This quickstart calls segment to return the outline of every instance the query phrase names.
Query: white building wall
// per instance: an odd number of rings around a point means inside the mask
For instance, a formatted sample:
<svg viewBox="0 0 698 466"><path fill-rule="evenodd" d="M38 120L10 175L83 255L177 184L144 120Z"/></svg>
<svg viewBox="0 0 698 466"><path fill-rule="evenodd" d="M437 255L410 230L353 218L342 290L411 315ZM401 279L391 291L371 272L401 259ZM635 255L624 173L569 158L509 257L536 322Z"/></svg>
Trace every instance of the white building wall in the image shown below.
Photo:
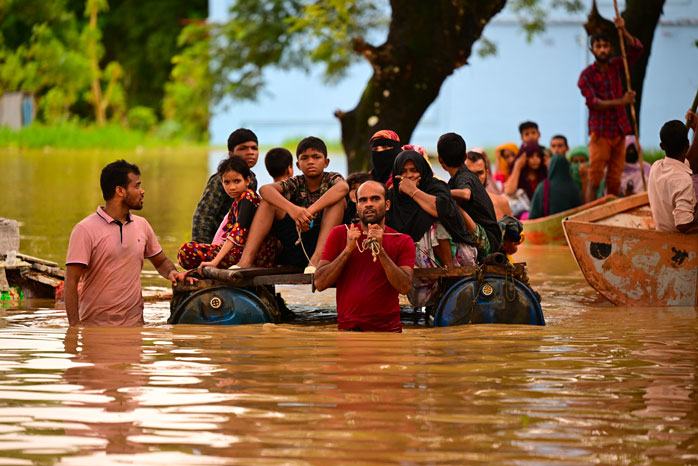
<svg viewBox="0 0 698 466"><path fill-rule="evenodd" d="M576 84L580 71L594 60L588 50L586 34L583 27L588 8L582 14L572 15L556 10L550 16L546 32L528 43L513 13L506 9L487 25L483 35L498 45L498 55L481 58L473 52L469 65L458 70L444 83L439 96L424 115L410 142L434 148L439 135L449 130L462 134L470 147L478 146L491 147L509 140L518 141L518 123L531 119L539 124L544 144L553 134L560 133L568 137L571 146L587 143L587 111ZM228 102L229 110L215 109L210 126L212 144L225 144L228 134L237 127L248 127L256 131L263 145L276 145L289 138L314 135L333 141L340 141L340 126L333 113L336 109L351 110L359 100L371 71L367 63L358 63L350 69L349 76L337 85L324 85L317 70L309 75L299 71L286 72L271 70L267 73L268 87L256 102ZM656 31L646 76L641 111L641 140L645 147L659 147L658 131L666 120L683 117L698 88L698 0L667 0L661 22ZM210 21L224 20L230 0L210 0ZM613 17L613 1L601 0L597 2L602 16Z"/></svg>

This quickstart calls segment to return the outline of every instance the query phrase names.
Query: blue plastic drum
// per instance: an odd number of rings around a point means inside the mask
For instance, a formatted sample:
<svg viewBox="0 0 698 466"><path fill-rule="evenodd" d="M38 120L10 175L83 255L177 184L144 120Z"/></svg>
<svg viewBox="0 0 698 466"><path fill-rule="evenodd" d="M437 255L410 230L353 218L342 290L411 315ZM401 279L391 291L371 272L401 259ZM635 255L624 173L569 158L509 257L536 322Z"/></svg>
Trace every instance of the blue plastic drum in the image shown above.
<svg viewBox="0 0 698 466"><path fill-rule="evenodd" d="M223 286L204 289L193 293L180 302L172 312L167 323L174 324L229 325L236 325L270 323L274 323L278 320L266 304L256 295L247 289Z"/></svg>
<svg viewBox="0 0 698 466"><path fill-rule="evenodd" d="M470 324L485 324L489 323L546 325L539 300L529 287L515 278L498 274L486 274L480 283L475 277L468 277L454 284L444 295L435 310L433 323L434 327L441 327Z"/></svg>

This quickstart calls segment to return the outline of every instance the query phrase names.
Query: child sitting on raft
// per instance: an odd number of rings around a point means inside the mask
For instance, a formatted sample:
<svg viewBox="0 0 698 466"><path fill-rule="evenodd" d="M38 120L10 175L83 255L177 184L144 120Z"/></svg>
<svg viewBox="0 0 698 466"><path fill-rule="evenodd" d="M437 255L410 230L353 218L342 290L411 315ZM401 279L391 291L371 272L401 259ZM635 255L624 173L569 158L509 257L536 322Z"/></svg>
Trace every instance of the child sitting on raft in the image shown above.
<svg viewBox="0 0 698 466"><path fill-rule="evenodd" d="M275 182L287 179L293 176L293 155L286 149L281 147L277 147L269 150L266 155L264 160L267 171ZM216 244L220 245L224 244L227 233L226 229L228 224L228 216L226 215L219 226L213 239L212 244Z"/></svg>
<svg viewBox="0 0 698 466"><path fill-rule="evenodd" d="M464 213L463 218L478 251L479 260L482 260L492 252L496 252L499 248L501 235L492 201L483 184L475 173L470 170L465 164L466 154L466 144L463 138L455 133L446 133L439 138L437 145L438 159L442 167L448 172L451 177L448 184L452 197Z"/></svg>
<svg viewBox="0 0 698 466"><path fill-rule="evenodd" d="M219 165L217 171L225 191L233 200L223 231L221 244L206 244L195 242L190 242L183 244L178 253L178 260L181 266L187 269L201 268L205 266L222 267L229 267L237 263L241 257L253 218L260 203L260 197L249 188L251 177L251 173L247 162L239 156L232 156L222 161ZM255 259L255 265L259 267L270 267L275 265L277 250L277 242L275 238L267 235Z"/></svg>
<svg viewBox="0 0 698 466"><path fill-rule="evenodd" d="M416 246L416 256L415 267L454 267L476 264L477 252L471 237L467 232L465 223L446 183L435 178L429 164L418 151L408 150L400 153L396 159L393 168L394 184L389 194L390 208L387 213L387 224L392 228L411 237ZM438 281L415 278L408 298L414 306L423 306L430 305L438 287Z"/></svg>
<svg viewBox="0 0 698 466"><path fill-rule="evenodd" d="M271 148L266 154L264 161L267 171L272 178L274 182L278 182L283 181L293 176L293 157L290 151L281 147Z"/></svg>
<svg viewBox="0 0 698 466"><path fill-rule="evenodd" d="M305 269L305 273L313 274L319 262L324 245L331 229L341 223L344 213L345 203L344 198L350 189L340 173L324 171L329 164L326 145L320 138L310 136L300 141L296 150L297 166L303 174L263 186L259 190L263 200L252 225L248 243L236 267L242 268L254 266L264 237L272 231L284 247L278 258L279 264Z"/></svg>

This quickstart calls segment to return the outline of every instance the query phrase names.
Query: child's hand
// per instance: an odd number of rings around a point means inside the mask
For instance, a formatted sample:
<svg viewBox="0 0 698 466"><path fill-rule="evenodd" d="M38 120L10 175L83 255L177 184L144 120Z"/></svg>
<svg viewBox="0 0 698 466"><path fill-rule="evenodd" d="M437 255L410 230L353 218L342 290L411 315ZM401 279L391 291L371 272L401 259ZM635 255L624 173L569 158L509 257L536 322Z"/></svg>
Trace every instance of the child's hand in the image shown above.
<svg viewBox="0 0 698 466"><path fill-rule="evenodd" d="M212 261L207 261L205 262L201 262L198 267L197 270L199 274L203 276L202 272L204 267L208 266L217 267L218 264L216 262Z"/></svg>
<svg viewBox="0 0 698 466"><path fill-rule="evenodd" d="M514 164L514 168L516 169L517 167L520 171L521 170L525 167L527 161L527 157L524 155L522 155L522 156L518 158Z"/></svg>
<svg viewBox="0 0 698 466"><path fill-rule="evenodd" d="M297 228L304 232L310 230L310 224L314 216L308 209L296 205L296 208L289 212L289 214L296 224Z"/></svg>

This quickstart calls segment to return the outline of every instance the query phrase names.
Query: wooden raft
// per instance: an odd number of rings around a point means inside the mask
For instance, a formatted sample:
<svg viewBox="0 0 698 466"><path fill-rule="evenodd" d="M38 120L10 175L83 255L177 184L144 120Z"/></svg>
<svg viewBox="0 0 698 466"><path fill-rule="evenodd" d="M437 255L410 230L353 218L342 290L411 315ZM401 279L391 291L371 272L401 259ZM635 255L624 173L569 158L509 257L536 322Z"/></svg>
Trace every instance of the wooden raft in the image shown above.
<svg viewBox="0 0 698 466"><path fill-rule="evenodd" d="M299 269L287 266L282 266L270 268L220 269L208 266L204 268L202 272L204 279L200 280L192 285L180 283L173 287L173 292L185 292L208 288L214 286L251 287L273 285L300 284L307 284L312 285L314 276L310 274L305 274ZM486 273L511 274L511 270L505 266L489 265L469 266L449 268L414 268L414 277L423 278L454 278L471 276L481 270ZM513 264L513 276L527 283L525 266L525 262Z"/></svg>

